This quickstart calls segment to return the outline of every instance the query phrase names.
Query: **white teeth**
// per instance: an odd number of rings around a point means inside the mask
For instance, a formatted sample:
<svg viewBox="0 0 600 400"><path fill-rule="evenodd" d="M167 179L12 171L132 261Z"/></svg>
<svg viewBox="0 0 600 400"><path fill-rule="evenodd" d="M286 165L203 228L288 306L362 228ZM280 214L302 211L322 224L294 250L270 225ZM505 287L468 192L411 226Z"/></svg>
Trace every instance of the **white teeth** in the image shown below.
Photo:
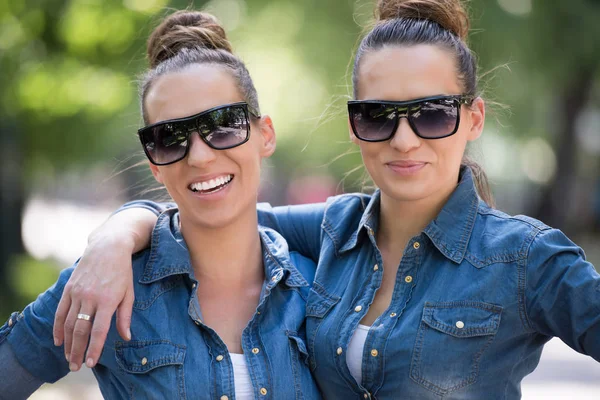
<svg viewBox="0 0 600 400"><path fill-rule="evenodd" d="M190 185L190 189L194 191L206 191L211 190L220 186L224 185L229 182L230 182L233 177L232 175L226 175L228 176L223 176L212 179L208 181L194 183Z"/></svg>

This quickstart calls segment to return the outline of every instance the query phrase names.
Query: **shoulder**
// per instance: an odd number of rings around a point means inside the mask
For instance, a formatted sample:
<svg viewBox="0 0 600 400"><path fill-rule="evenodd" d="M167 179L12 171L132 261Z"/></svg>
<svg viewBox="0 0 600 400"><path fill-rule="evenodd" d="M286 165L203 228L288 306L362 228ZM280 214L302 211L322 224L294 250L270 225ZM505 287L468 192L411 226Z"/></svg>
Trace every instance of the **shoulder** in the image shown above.
<svg viewBox="0 0 600 400"><path fill-rule="evenodd" d="M496 209L491 208L487 204L480 202L468 249L467 257L478 267L497 262L511 262L527 258L531 246L535 239L543 232L553 229L539 220L523 215L511 215Z"/></svg>
<svg viewBox="0 0 600 400"><path fill-rule="evenodd" d="M358 226L362 217L373 197L372 195L360 193L349 193L330 197L326 200L323 221L323 226L325 230L334 230L338 235L345 236L354 233Z"/></svg>

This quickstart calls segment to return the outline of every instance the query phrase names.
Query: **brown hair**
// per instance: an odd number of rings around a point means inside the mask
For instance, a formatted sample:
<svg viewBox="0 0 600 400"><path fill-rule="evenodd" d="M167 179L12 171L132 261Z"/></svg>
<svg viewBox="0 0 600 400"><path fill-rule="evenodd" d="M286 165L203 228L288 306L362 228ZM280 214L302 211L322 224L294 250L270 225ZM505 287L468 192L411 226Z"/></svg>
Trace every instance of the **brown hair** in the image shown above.
<svg viewBox="0 0 600 400"><path fill-rule="evenodd" d="M221 24L214 16L209 13L189 10L181 10L166 17L159 26L154 29L147 42L147 57L150 69L142 76L140 87L140 100L144 123L149 124L145 106L145 98L154 81L159 77L166 74L180 71L193 64L212 64L219 65L227 69L235 79L240 92L248 104L258 112L260 111L257 93L249 73L242 60L233 54L231 45Z"/></svg>
<svg viewBox="0 0 600 400"><path fill-rule="evenodd" d="M367 54L389 45L410 46L422 44L435 45L447 51L454 56L456 62L458 79L463 88L463 94L475 97L479 95L477 85L477 64L475 56L466 43L469 29L469 21L468 14L461 0L378 0L375 10L376 24L363 38L357 50L354 63L353 76L354 97L358 98L358 80L362 58ZM471 169L479 196L487 203L493 207L494 201L486 175L481 167L464 155L461 165Z"/></svg>

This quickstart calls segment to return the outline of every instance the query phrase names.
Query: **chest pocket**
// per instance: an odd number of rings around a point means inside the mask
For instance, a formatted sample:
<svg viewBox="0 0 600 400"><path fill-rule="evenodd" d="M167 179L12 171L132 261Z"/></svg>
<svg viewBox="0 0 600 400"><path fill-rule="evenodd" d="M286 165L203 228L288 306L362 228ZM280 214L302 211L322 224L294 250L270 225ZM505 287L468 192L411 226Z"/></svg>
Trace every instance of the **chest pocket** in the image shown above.
<svg viewBox="0 0 600 400"><path fill-rule="evenodd" d="M493 340L499 328L501 315L502 307L482 302L464 301L439 303L425 303L422 318L417 335L411 363L411 378L421 385L439 395L443 395L476 382L478 375L480 361L486 349Z"/></svg>
<svg viewBox="0 0 600 400"><path fill-rule="evenodd" d="M314 280L313 286L310 290L307 300L306 313L306 327L309 357L309 364L312 371L316 368L315 355L314 357L315 342L319 328L324 318L335 305L340 301L340 297L328 294L322 285L315 281Z"/></svg>
<svg viewBox="0 0 600 400"><path fill-rule="evenodd" d="M116 360L120 368L124 371L131 399L150 398L170 398L185 399L184 372L185 346L180 346L164 340L155 340L153 341L142 341L120 342L115 343Z"/></svg>

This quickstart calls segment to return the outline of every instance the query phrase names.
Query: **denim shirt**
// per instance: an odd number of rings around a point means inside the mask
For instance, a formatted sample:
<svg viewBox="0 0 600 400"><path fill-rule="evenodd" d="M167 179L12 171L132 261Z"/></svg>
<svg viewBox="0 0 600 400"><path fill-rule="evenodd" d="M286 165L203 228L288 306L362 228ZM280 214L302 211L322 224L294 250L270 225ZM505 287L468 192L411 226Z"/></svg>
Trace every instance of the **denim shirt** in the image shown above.
<svg viewBox="0 0 600 400"><path fill-rule="evenodd" d="M102 355L93 371L105 398L235 399L233 366L226 346L213 329L203 323L200 304L196 295L197 280L194 276L186 244L179 230L179 214L175 208L161 214L152 235L151 248L133 256L133 268L135 299L131 324L132 340L127 342L120 338L113 320ZM289 251L283 238L271 229L259 226L266 280L257 310L242 333L242 346L256 399L321 399L320 394L310 372L305 337L305 303L315 271L315 265L311 260ZM54 347L52 340L52 325L60 295L74 268L70 268L62 272L57 283L26 308L22 314L15 314L0 330L0 347L9 344L20 365L32 375L45 382L54 382L69 372L62 347Z"/></svg>
<svg viewBox="0 0 600 400"><path fill-rule="evenodd" d="M463 169L457 187L435 220L407 244L399 267L390 306L373 324L366 339L362 362L362 382L355 382L347 366L346 353L350 339L368 309L381 282L385 267L375 239L379 221L379 191L373 195L351 194L333 197L323 204L271 208L267 204L259 208L259 221L281 232L292 249L318 261L316 276L307 301L306 335L310 366L325 399L517 399L521 397L520 381L538 365L543 345L553 336L558 336L571 347L600 361L600 276L586 259L583 251L558 230L526 216L511 216L491 208L478 198L470 169ZM127 205L159 210L164 206L149 202L138 202Z"/></svg>

